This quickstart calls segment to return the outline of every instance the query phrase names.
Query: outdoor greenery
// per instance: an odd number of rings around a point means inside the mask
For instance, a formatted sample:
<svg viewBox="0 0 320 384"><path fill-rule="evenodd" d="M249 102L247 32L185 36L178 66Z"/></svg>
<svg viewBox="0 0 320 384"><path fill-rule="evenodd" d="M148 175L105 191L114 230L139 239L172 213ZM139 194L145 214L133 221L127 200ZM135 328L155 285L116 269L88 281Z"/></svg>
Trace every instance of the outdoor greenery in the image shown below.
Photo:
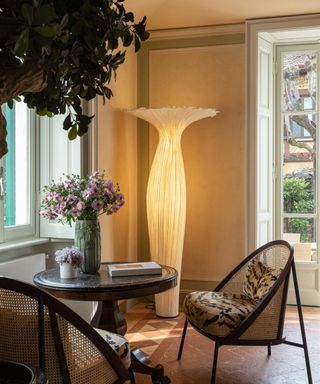
<svg viewBox="0 0 320 384"><path fill-rule="evenodd" d="M294 177L290 178L283 179L283 191L284 213L308 213L313 212L314 208L312 184L301 178ZM311 242L313 238L313 229L311 225L310 219L304 218L284 218L284 232L293 233L301 233L301 241L306 242Z"/></svg>
<svg viewBox="0 0 320 384"><path fill-rule="evenodd" d="M90 100L99 95L108 99L113 95L108 85L118 67L125 61L125 48L133 45L136 53L140 48L142 42L150 36L146 29L146 17L136 23L132 12L126 11L123 0L0 0L0 106L7 102L9 106L13 106L13 99L21 100L19 96L23 96L22 100L40 116L50 116L67 113L63 126L71 140L87 132L92 116L87 116L82 112L81 99ZM5 139L6 133L6 123L4 117L0 112L0 159L7 151Z"/></svg>

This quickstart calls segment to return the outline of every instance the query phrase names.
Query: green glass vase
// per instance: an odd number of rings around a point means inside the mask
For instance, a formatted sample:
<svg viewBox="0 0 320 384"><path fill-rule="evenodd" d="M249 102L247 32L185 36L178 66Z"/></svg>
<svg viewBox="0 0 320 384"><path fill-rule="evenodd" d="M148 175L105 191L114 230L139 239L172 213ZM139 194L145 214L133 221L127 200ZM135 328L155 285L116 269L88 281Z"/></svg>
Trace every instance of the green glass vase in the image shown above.
<svg viewBox="0 0 320 384"><path fill-rule="evenodd" d="M83 260L80 269L81 272L91 274L97 273L100 267L101 259L101 244L100 229L100 225L98 220L77 220L75 224L75 246L79 249L83 256Z"/></svg>

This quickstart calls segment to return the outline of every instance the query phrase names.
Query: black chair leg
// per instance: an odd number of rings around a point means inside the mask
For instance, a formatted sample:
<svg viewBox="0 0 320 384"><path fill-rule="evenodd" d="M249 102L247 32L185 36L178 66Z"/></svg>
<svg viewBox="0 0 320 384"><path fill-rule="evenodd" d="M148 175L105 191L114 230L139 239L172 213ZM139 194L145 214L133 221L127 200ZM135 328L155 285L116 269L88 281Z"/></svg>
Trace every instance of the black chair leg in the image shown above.
<svg viewBox="0 0 320 384"><path fill-rule="evenodd" d="M220 346L218 342L215 342L214 358L213 363L212 375L211 380L211 384L215 384L216 382L216 374L217 368L218 356L219 348Z"/></svg>
<svg viewBox="0 0 320 384"><path fill-rule="evenodd" d="M269 343L268 348L268 356L271 356L271 346Z"/></svg>
<svg viewBox="0 0 320 384"><path fill-rule="evenodd" d="M134 373L132 369L130 368L129 367L130 382L132 384L136 384Z"/></svg>
<svg viewBox="0 0 320 384"><path fill-rule="evenodd" d="M181 359L184 343L187 329L188 325L188 319L186 318L184 326L182 335L180 345L177 359L179 360Z"/></svg>
<svg viewBox="0 0 320 384"><path fill-rule="evenodd" d="M297 307L299 318L300 327L303 344L303 346L305 357L306 366L308 378L308 383L311 384L313 383L312 378L311 369L308 350L305 330L303 317L301 303L298 285L297 275L296 273L295 264L293 260L292 267L292 274L294 285L297 304Z"/></svg>

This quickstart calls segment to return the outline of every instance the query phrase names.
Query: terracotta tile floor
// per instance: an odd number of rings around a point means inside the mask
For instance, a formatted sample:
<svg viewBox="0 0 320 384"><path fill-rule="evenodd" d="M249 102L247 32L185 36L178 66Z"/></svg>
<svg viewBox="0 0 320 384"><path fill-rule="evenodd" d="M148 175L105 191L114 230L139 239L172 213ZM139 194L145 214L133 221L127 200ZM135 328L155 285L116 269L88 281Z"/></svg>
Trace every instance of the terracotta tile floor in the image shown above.
<svg viewBox="0 0 320 384"><path fill-rule="evenodd" d="M170 377L172 384L210 384L214 343L198 333L189 326L187 334L182 359L179 363L176 359L184 320L182 313L175 319L163 319L157 318L149 304L142 303L135 306L126 316L128 323L128 332L126 336L132 344L139 346L150 356L153 361L163 364L166 375ZM267 358L267 347L252 347L226 346L222 347L219 356L217 379L217 384L307 384L307 377L305 369L304 355L302 349L283 344L272 348L272 356ZM320 384L320 308L303 307L303 309L314 384ZM300 334L298 318L295 307L287 307L285 330L287 340L300 342ZM143 375L136 375L137 384L150 384L152 379Z"/></svg>

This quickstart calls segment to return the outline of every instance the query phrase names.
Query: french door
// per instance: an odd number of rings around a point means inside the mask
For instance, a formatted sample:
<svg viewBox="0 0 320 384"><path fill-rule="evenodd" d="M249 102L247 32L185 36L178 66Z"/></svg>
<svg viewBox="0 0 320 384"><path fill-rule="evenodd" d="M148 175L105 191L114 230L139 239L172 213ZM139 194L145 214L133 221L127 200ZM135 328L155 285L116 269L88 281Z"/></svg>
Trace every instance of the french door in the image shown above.
<svg viewBox="0 0 320 384"><path fill-rule="evenodd" d="M276 60L275 137L275 172L276 176L275 189L275 232L276 236L292 242L294 247L302 299L304 304L313 305L320 305L319 243L320 239L320 206L319 202L320 192L320 171L319 162L320 158L319 143L319 70L320 44L301 44L299 45L284 45L276 47Z"/></svg>

